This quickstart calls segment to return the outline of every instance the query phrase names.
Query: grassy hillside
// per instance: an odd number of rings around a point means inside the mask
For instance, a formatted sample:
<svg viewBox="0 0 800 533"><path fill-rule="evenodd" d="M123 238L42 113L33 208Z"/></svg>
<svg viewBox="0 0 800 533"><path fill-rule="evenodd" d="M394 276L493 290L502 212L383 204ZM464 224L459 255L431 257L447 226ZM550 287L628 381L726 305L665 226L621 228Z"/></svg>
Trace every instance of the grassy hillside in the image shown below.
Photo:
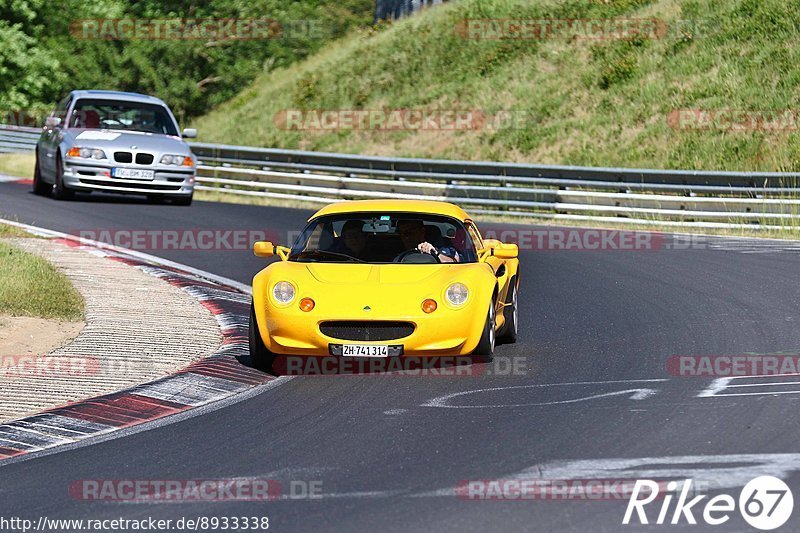
<svg viewBox="0 0 800 533"><path fill-rule="evenodd" d="M683 131L670 126L667 117L676 109L800 110L800 11L784 0L458 0L449 4L382 28L353 33L299 64L263 75L236 97L195 122L203 141L237 144L388 155L501 160L561 164L743 170L800 170L797 132ZM470 131L288 131L275 125L274 116L288 109L478 109L490 114L506 109L528 118L523 127ZM528 18L657 18L667 22L667 32L659 39L607 40L563 39L489 41L464 38L455 30L463 19Z"/></svg>

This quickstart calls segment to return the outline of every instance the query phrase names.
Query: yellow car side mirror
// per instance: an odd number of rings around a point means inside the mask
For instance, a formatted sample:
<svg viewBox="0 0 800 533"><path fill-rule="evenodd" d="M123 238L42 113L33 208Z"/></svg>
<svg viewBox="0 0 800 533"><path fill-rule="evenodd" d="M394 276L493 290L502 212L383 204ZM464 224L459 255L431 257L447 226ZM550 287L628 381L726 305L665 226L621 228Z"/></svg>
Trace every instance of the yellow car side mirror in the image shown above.
<svg viewBox="0 0 800 533"><path fill-rule="evenodd" d="M254 243L254 254L259 257L268 258L274 256L276 252L275 247L272 242L266 241L259 241Z"/></svg>
<svg viewBox="0 0 800 533"><path fill-rule="evenodd" d="M259 241L254 244L254 254L259 257L269 258L277 255L282 261L286 261L292 249L283 246L275 245L271 242L267 241Z"/></svg>
<svg viewBox="0 0 800 533"><path fill-rule="evenodd" d="M506 260L513 259L517 258L519 254L518 245L514 244L501 244L501 245L492 249L492 255L497 258Z"/></svg>

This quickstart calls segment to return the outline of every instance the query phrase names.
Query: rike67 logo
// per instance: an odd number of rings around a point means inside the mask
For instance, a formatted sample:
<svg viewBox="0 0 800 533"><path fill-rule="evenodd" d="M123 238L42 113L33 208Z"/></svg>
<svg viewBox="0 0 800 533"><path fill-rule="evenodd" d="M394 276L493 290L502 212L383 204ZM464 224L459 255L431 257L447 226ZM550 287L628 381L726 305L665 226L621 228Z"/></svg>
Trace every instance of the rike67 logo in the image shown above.
<svg viewBox="0 0 800 533"><path fill-rule="evenodd" d="M675 506L672 508L673 496L679 486L678 482L672 481L667 484L665 496L659 493L663 485L651 480L636 480L623 520L623 524L651 524L644 508L658 499L661 503L657 518L654 523L659 525L684 523L693 524L698 523L694 513L701 513L702 519L706 524L714 526L727 523L737 508L737 500L729 494L719 494L702 503L709 496L701 494L689 499L692 492L692 479L686 479L681 487ZM793 495L786 483L776 477L768 476L759 476L746 484L738 496L738 511L747 523L760 530L773 530L785 524L791 515L793 508Z"/></svg>

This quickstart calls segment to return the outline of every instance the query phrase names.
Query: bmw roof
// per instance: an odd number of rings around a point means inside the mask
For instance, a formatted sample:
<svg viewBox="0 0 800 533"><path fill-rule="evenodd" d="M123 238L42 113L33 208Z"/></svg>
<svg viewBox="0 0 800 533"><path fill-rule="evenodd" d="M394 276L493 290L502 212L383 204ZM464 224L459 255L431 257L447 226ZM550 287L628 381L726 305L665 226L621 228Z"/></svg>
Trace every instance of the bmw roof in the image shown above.
<svg viewBox="0 0 800 533"><path fill-rule="evenodd" d="M104 90L74 90L70 94L76 98L114 99L147 103L155 103L164 104L164 102L158 98L153 96L131 92Z"/></svg>

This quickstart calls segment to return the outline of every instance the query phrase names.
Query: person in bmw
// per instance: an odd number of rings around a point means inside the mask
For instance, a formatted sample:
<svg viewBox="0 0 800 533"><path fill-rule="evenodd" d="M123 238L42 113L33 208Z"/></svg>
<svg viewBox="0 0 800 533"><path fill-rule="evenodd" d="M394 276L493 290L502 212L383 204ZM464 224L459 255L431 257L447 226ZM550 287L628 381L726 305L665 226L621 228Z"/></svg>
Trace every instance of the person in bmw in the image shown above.
<svg viewBox="0 0 800 533"><path fill-rule="evenodd" d="M70 199L76 192L108 191L118 193L146 195L150 201L168 198L178 205L191 205L196 173L196 159L183 139L196 137L196 129L186 129L180 132L177 121L168 106L158 98L142 94L112 91L81 90L72 92L60 102L54 112L47 118L45 126L36 146L33 191L40 195L52 193L55 198L62 200Z"/></svg>

